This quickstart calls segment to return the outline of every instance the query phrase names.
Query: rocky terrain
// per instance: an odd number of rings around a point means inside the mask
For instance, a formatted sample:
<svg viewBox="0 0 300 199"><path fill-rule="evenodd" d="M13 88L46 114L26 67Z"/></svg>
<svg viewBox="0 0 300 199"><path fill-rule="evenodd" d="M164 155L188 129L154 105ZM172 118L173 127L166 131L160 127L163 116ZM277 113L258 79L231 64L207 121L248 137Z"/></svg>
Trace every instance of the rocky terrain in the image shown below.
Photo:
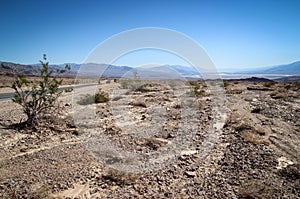
<svg viewBox="0 0 300 199"><path fill-rule="evenodd" d="M212 82L180 82L148 82L134 86L123 81L104 81L98 86L109 93L110 101L106 103L86 105L78 105L73 97L76 93L64 95L61 99L62 108L59 117L46 116L41 126L31 131L18 129L17 124L25 119L21 109L9 100L1 101L0 130L0 198L300 198L300 83L257 82L235 81L225 83L223 87Z"/></svg>

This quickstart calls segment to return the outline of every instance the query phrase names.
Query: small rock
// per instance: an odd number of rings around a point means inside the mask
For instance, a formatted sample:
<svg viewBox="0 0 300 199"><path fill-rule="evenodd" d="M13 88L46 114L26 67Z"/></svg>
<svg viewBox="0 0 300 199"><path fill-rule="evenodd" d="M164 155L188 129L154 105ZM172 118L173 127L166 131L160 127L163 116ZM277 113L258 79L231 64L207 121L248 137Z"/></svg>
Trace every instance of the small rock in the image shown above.
<svg viewBox="0 0 300 199"><path fill-rule="evenodd" d="M75 129L72 133L73 135L78 136L80 133L76 130Z"/></svg>
<svg viewBox="0 0 300 199"><path fill-rule="evenodd" d="M169 133L167 136L167 138L174 138L176 136L172 133Z"/></svg>
<svg viewBox="0 0 300 199"><path fill-rule="evenodd" d="M24 148L26 147L22 148L21 147L20 152L24 152L23 153L28 151L28 148Z"/></svg>
<svg viewBox="0 0 300 199"><path fill-rule="evenodd" d="M189 177L195 177L196 176L196 172L192 171L186 171L185 174L186 175Z"/></svg>
<svg viewBox="0 0 300 199"><path fill-rule="evenodd" d="M251 113L260 113L261 109L262 108L257 107L253 109L252 109Z"/></svg>

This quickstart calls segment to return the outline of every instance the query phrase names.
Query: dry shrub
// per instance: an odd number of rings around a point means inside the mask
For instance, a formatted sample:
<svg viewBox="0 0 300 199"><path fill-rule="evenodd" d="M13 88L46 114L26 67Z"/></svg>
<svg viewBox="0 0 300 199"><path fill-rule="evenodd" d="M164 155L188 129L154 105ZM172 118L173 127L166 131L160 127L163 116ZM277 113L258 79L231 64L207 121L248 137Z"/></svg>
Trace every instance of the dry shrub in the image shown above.
<svg viewBox="0 0 300 199"><path fill-rule="evenodd" d="M266 87L271 87L275 85L277 83L275 82L265 82L264 85Z"/></svg>
<svg viewBox="0 0 300 199"><path fill-rule="evenodd" d="M81 105L85 105L97 103L104 103L109 101L110 100L109 97L108 93L105 92L101 90L101 89L100 87L98 91L95 95L87 94L85 96L81 97L79 101L77 103Z"/></svg>
<svg viewBox="0 0 300 199"><path fill-rule="evenodd" d="M202 110L206 107L206 101L204 100L199 100L198 103L198 107L201 111Z"/></svg>
<svg viewBox="0 0 300 199"><path fill-rule="evenodd" d="M66 65L64 70L56 69L58 70L53 70L49 68L49 61L48 63L45 53L41 62L42 66L40 70L39 81L31 81L21 74L18 74L13 83L12 82L12 87L15 91L12 101L22 106L23 111L26 115L27 119L24 126L31 127L39 125L40 117L47 113L50 109L57 109L58 99L64 91L69 93L72 89L68 89L60 90L59 88L62 84L62 79L58 79L54 77L50 79L51 75L57 73L62 74L66 72L66 70L70 70L70 66Z"/></svg>
<svg viewBox="0 0 300 199"><path fill-rule="evenodd" d="M244 184L240 187L238 192L239 198L248 199L252 199L261 198L270 199L274 198L274 193L278 192L277 191L274 186L270 183L265 181L257 180L250 180Z"/></svg>
<svg viewBox="0 0 300 199"><path fill-rule="evenodd" d="M162 90L166 90L166 88L164 88L161 84L157 83L147 83L145 84L140 86L135 90L143 93L146 92L153 92Z"/></svg>
<svg viewBox="0 0 300 199"><path fill-rule="evenodd" d="M300 179L300 164L291 164L293 165L289 165L286 167L282 168L279 172L280 175L287 178L287 179L291 180L295 180Z"/></svg>
<svg viewBox="0 0 300 199"><path fill-rule="evenodd" d="M244 138L244 140L253 144L267 144L266 138L265 140L263 136L265 135L264 133L253 130L246 130L241 132L240 131L240 135Z"/></svg>
<svg viewBox="0 0 300 199"><path fill-rule="evenodd" d="M137 179L138 176L136 174L128 172L122 171L115 169L111 168L107 168L103 173L102 175L102 179L105 181L110 184L116 184L120 186L125 185L127 185L134 184Z"/></svg>
<svg viewBox="0 0 300 199"><path fill-rule="evenodd" d="M106 129L105 127L105 132L108 134L112 135L116 135L120 133L121 132L123 131L118 127L114 125L112 125L108 126Z"/></svg>
<svg viewBox="0 0 300 199"><path fill-rule="evenodd" d="M297 98L297 95L292 94L294 93L289 93L286 91L285 91L277 92L279 91L275 91L271 93L270 96L274 99L286 99L291 97L296 98Z"/></svg>
<svg viewBox="0 0 300 199"><path fill-rule="evenodd" d="M268 143L265 137L266 134L264 130L262 129L252 127L250 124L245 123L241 123L240 125L234 127L239 133L244 140L253 144L266 144Z"/></svg>
<svg viewBox="0 0 300 199"><path fill-rule="evenodd" d="M181 103L173 103L172 106L172 108L179 109L181 108Z"/></svg>
<svg viewBox="0 0 300 199"><path fill-rule="evenodd" d="M243 91L242 90L234 89L227 89L226 92L226 94L241 94Z"/></svg>
<svg viewBox="0 0 300 199"><path fill-rule="evenodd" d="M287 97L286 93L279 93L275 91L276 92L273 92L269 95L274 99L278 99L287 98Z"/></svg>
<svg viewBox="0 0 300 199"><path fill-rule="evenodd" d="M228 81L224 81L223 84L225 88L229 86L229 82Z"/></svg>
<svg viewBox="0 0 300 199"><path fill-rule="evenodd" d="M170 143L169 142L169 141L165 139L161 138L157 138L151 137L153 138L146 138L145 141L145 145L149 147L153 150L156 150Z"/></svg>
<svg viewBox="0 0 300 199"><path fill-rule="evenodd" d="M145 102L143 100L139 99L140 100L137 100L130 102L130 105L135 106L146 108L147 108L147 106Z"/></svg>
<svg viewBox="0 0 300 199"><path fill-rule="evenodd" d="M300 82L294 82L292 85L292 89L295 91L299 91L300 89Z"/></svg>
<svg viewBox="0 0 300 199"><path fill-rule="evenodd" d="M188 82L191 87L192 87L190 92L186 93L191 96L195 96L199 97L201 96L205 96L205 92L206 94L205 90L201 89L201 84L198 83L200 82L194 81L190 81Z"/></svg>

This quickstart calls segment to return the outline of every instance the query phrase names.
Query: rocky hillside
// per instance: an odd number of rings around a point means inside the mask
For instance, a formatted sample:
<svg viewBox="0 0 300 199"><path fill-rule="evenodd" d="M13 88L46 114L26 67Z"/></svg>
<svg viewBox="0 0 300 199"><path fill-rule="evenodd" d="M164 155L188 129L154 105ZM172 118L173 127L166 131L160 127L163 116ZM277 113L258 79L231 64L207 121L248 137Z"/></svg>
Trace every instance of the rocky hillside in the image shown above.
<svg viewBox="0 0 300 199"><path fill-rule="evenodd" d="M39 73L39 66L27 65L17 64L9 62L0 62L0 75L12 75L16 74L33 75L38 75Z"/></svg>

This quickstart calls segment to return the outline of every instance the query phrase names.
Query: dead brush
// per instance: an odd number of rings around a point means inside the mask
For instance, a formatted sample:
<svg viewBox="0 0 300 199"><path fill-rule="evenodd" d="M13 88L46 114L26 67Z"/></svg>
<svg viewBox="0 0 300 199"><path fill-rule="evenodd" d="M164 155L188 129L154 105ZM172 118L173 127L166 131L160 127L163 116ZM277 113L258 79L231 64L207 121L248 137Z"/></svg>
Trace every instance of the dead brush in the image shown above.
<svg viewBox="0 0 300 199"><path fill-rule="evenodd" d="M171 107L176 109L180 109L182 107L181 103L173 103Z"/></svg>
<svg viewBox="0 0 300 199"><path fill-rule="evenodd" d="M234 126L234 128L244 140L253 144L266 144L268 143L265 136L266 136L266 132L262 129L258 128L255 128L251 125L247 123L245 123L241 122L243 123Z"/></svg>
<svg viewBox="0 0 300 199"><path fill-rule="evenodd" d="M205 100L199 100L198 103L198 108L201 110L203 110L207 105Z"/></svg>
<svg viewBox="0 0 300 199"><path fill-rule="evenodd" d="M147 106L144 100L140 99L133 101L129 103L130 105L140 107L147 108Z"/></svg>
<svg viewBox="0 0 300 199"><path fill-rule="evenodd" d="M115 184L121 186L126 185L130 185L135 183L138 177L138 175L136 174L124 171L122 171L112 168L108 168L103 172L102 177L102 179L109 184L113 185Z"/></svg>
<svg viewBox="0 0 300 199"><path fill-rule="evenodd" d="M296 95L292 93L288 93L288 91L280 91L282 92L278 91L275 91L270 94L271 98L276 99L284 99L293 98L297 98L297 95Z"/></svg>
<svg viewBox="0 0 300 199"><path fill-rule="evenodd" d="M269 199L274 198L273 196L276 191L277 191L275 186L271 184L273 183L269 181L253 180L249 180L249 181L242 185L239 189L238 194L239 198L247 199L264 198Z"/></svg>

